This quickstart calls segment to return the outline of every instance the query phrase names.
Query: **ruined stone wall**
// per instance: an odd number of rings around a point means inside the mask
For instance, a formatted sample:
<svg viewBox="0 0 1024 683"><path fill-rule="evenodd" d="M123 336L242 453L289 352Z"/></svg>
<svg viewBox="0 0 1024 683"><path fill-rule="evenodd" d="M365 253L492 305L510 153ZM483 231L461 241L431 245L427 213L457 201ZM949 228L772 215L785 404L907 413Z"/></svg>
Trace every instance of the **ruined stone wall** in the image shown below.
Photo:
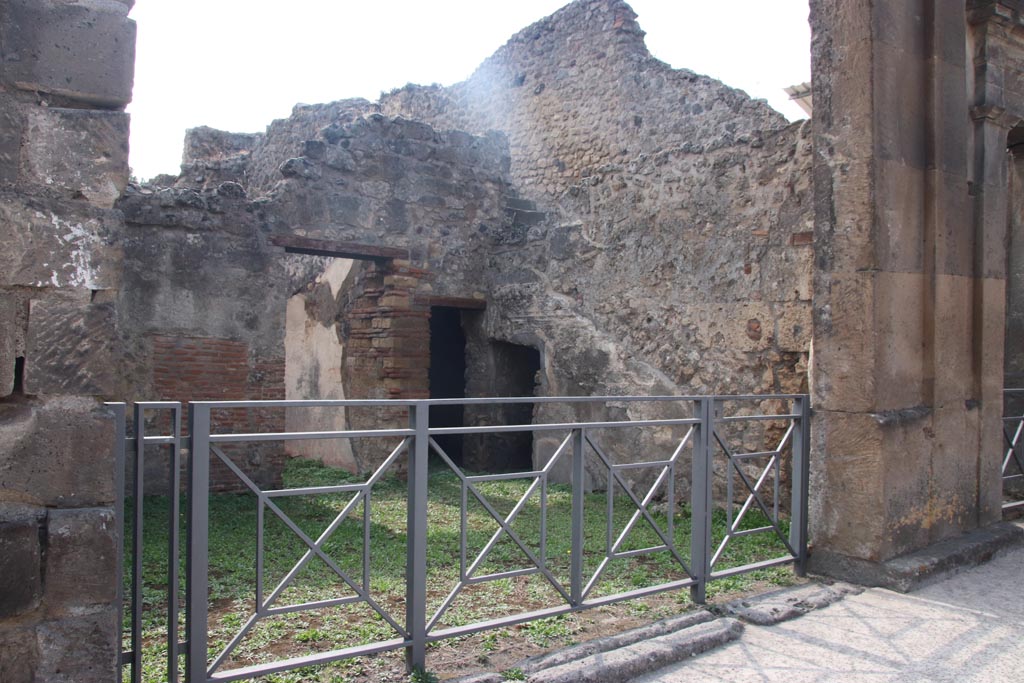
<svg viewBox="0 0 1024 683"><path fill-rule="evenodd" d="M358 264L338 318L345 344L342 371L347 398L424 398L428 396L430 297L484 298L488 245L509 230L505 204L509 190L507 145L501 135L479 137L455 131L439 133L426 124L374 114L364 117L349 113L338 114L334 105L298 108L294 118L276 123L269 128L265 143L253 153L251 169L276 169L266 208L268 229L319 239L347 241L407 250L407 257ZM365 409L349 410L345 418L353 429L406 424L406 411ZM378 464L391 446L359 442L352 445L355 467L363 472Z"/></svg>
<svg viewBox="0 0 1024 683"><path fill-rule="evenodd" d="M175 400L260 397L322 398L339 392L349 398L419 398L427 396L429 299L433 296L483 297L487 237L506 230L507 149L501 136L476 137L461 133L437 133L427 125L373 114L343 122L332 113L311 123L304 107L295 118L274 123L251 152L244 151L251 140L205 130L189 134L192 163L170 188L132 188L120 203L129 224L125 247L125 290L120 302L123 317L130 323L137 376L153 378L138 385L139 394ZM334 388L296 378L285 392L286 298L298 294L312 310L307 320L344 339L337 366L346 381ZM314 258L286 255L271 239L281 235L388 247L408 256L360 262L345 279L344 292L311 281L326 266L322 258L289 273L288 260ZM272 412L249 424L224 423L236 431L280 430L283 425L336 425L339 418L354 426L373 427L405 422L405 415L360 410L316 417ZM208 164L219 159L244 160L244 181L253 167L268 173L266 194L256 195L232 180L218 183ZM246 453L243 468L261 482L272 481L280 472L278 453ZM313 455L357 471L373 467L380 457L353 450L330 452L336 443ZM234 354L229 364L215 364L224 349ZM200 165L208 174L201 183L191 174Z"/></svg>
<svg viewBox="0 0 1024 683"><path fill-rule="evenodd" d="M410 248L406 273L376 266L355 269L355 291L340 318L345 345L344 375L348 397L418 397L427 395L427 308L415 303L426 296L487 297L489 310L469 341L469 367L486 369L489 338L528 346L543 352L544 394L600 394L804 392L810 331L811 267L810 145L806 133L764 105L711 79L671 68L650 57L632 12L623 2L583 0L518 33L466 82L449 88L405 88L373 104L359 100L296 107L290 118L272 123L265 134L245 141L207 131L190 133L192 156L217 162L250 145L242 174L252 195L262 194L269 229L313 237ZM433 128L499 129L509 138L510 163L500 136L482 138ZM378 110L426 120L434 125L372 113ZM492 384L470 376L470 394ZM178 183L198 185L186 172Z"/></svg>
<svg viewBox="0 0 1024 683"><path fill-rule="evenodd" d="M8 0L0 4L0 462L0 681L15 683L46 680L102 683L116 679L118 651L117 608L119 538L115 518L115 464L112 455L113 425L100 400L121 394L119 322L114 302L120 285L122 218L112 205L128 181L128 116L122 112L132 93L135 25L127 16L131 1L73 3L42 0Z"/></svg>
<svg viewBox="0 0 1024 683"><path fill-rule="evenodd" d="M667 395L785 393L805 392L811 326L812 208L809 196L811 153L808 127L796 124L753 143L735 144L697 153L685 148L640 157L629 164L611 165L568 190L559 200L557 213L523 232L516 244L496 246L489 259L489 303L484 326L489 337L539 348L544 354L544 391L550 395ZM654 410L658 417L684 417L676 406L663 405L625 408L636 419L638 410ZM546 406L537 416L543 419L604 418L579 405L579 415L556 415ZM764 433L745 435L754 450L763 443ZM636 452L628 443L638 436L622 434L622 453ZM544 458L548 444L538 444L538 461Z"/></svg>
<svg viewBox="0 0 1024 683"><path fill-rule="evenodd" d="M251 161L246 170L246 183L254 196L269 194L281 179L280 165L289 159L304 156L307 142L317 142L323 140L322 131L330 127L334 130L351 124L364 116L377 112L377 107L363 99L351 99L331 103L307 105L303 104L296 105L288 118L273 121L253 148Z"/></svg>
<svg viewBox="0 0 1024 683"><path fill-rule="evenodd" d="M503 296L517 291L520 280L532 280L527 264L546 274L551 304L580 314L616 343L622 356L657 369L675 390L693 394L767 392L796 393L806 388L806 361L810 338L811 208L809 197L811 148L807 129L798 123L755 146L740 144L698 154L685 150L669 150L592 176L562 197L559 223L530 232L521 262L508 264L499 270L509 278L496 283ZM603 393L611 387L597 381L563 385L567 393ZM538 237L547 244L546 257L537 251Z"/></svg>
<svg viewBox="0 0 1024 683"><path fill-rule="evenodd" d="M522 193L529 196L553 198L606 164L626 164L641 154L685 147L693 151L756 140L764 132L786 127L786 119L766 105L713 79L684 69L675 70L649 55L634 11L623 0L587 0L573 3L517 33L466 81L450 87L408 86L384 96L379 106L385 115L400 114L435 126L477 132L500 130L508 136L513 160L512 175Z"/></svg>
<svg viewBox="0 0 1024 683"><path fill-rule="evenodd" d="M231 133L202 126L186 131L180 171L178 175L160 175L149 182L155 186L171 186L196 190L213 189L225 182L235 182L243 185L247 184L246 174L253 149L259 145L263 138L262 133Z"/></svg>
<svg viewBox="0 0 1024 683"><path fill-rule="evenodd" d="M455 131L441 133L422 123L374 114L345 123L337 121L317 131L312 138L288 150L291 155L265 162L259 152L254 153L253 164L276 165L278 178L265 206L269 231L288 232L312 238L348 241L408 250L410 265L442 274L429 290L436 295L472 297L479 290L485 261L486 236L501 233L505 226L504 200L508 190L508 156L504 138L497 134L479 137ZM268 133L267 150L279 144Z"/></svg>
<svg viewBox="0 0 1024 683"><path fill-rule="evenodd" d="M268 245L257 209L246 198L240 185L227 183L207 192L166 188L157 192L133 187L119 203L127 223L124 239L123 288L117 303L131 352L127 376L133 380L128 398L183 401L208 400L284 399L284 344L285 302L295 286L292 274L301 282L312 275L290 273L286 258ZM283 444L231 447L231 454L243 471L261 485L279 484L284 460ZM279 431L285 426L283 411L238 411L223 411L214 415L215 429L238 432ZM212 490L244 490L244 483L216 460L211 465ZM158 457L146 473L148 492L166 492L167 475ZM315 271L318 262L307 265Z"/></svg>

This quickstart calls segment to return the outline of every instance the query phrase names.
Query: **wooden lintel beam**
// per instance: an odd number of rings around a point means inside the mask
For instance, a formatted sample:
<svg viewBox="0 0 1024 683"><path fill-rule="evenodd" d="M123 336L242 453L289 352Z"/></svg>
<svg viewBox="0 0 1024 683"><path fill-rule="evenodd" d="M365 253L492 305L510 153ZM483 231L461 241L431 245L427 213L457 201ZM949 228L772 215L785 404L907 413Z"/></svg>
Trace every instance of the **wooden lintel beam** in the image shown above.
<svg viewBox="0 0 1024 683"><path fill-rule="evenodd" d="M482 299L465 297L437 296L431 295L418 295L414 297L414 304L420 306L435 307L435 306L461 309L476 310L482 310L486 309L486 300Z"/></svg>
<svg viewBox="0 0 1024 683"><path fill-rule="evenodd" d="M287 253L335 257L362 260L372 260L409 259L409 251L405 249L349 242L316 239L291 235L272 235L270 241L273 245L284 248Z"/></svg>

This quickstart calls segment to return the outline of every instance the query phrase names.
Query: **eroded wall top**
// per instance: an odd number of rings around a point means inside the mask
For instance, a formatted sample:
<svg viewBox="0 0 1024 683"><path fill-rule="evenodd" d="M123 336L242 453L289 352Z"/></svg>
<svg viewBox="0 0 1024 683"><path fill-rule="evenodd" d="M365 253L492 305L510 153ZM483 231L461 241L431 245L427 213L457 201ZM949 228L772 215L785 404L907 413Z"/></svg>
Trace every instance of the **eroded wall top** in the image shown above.
<svg viewBox="0 0 1024 683"><path fill-rule="evenodd" d="M440 127L480 132L495 128L509 136L513 177L525 193L554 196L608 163L628 161L639 154L686 146L693 152L753 140L763 131L784 128L788 121L769 106L715 80L684 69L677 70L651 56L633 10L622 0L579 0L517 33L466 81L449 87L411 85L381 97L381 112L404 115Z"/></svg>

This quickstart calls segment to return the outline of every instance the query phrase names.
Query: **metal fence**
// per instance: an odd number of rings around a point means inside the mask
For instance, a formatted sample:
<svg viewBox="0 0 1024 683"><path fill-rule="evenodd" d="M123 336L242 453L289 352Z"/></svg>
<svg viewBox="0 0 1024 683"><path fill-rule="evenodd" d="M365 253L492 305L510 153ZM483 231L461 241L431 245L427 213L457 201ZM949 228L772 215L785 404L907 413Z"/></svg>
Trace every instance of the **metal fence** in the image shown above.
<svg viewBox="0 0 1024 683"><path fill-rule="evenodd" d="M1004 394L1004 407L1003 430L1005 450L1002 461L1002 475L1004 499L1002 506L1004 511L1024 507L1024 495L1013 496L1014 486L1018 493L1024 492L1024 389L1005 389Z"/></svg>
<svg viewBox="0 0 1024 683"><path fill-rule="evenodd" d="M805 394L703 397L595 397L456 399L369 401L268 401L194 402L188 406L187 536L184 639L179 632L180 467L182 458L181 403L170 402L135 403L129 435L126 404L111 404L120 431L114 448L121 480L120 525L125 529L126 461L131 465L131 582L129 620L130 644L121 657L131 681L142 680L142 581L144 460L155 446L168 450L169 485L166 656L168 681L178 681L181 655L187 682L240 680L404 647L408 666L424 666L429 643L661 592L688 588L694 602L704 603L709 581L787 563L803 574L807 556L809 398ZM220 652L208 658L209 602L209 494L211 462L221 462L256 496L258 517L255 539L255 597L250 617ZM388 456L364 482L264 491L224 452L227 445L324 439L371 439L389 443ZM235 648L260 620L280 614L310 611L354 603L367 606L394 630L390 639L245 667L225 668ZM370 587L372 498L374 487L398 462L407 465L407 516L404 614L395 614L377 600ZM348 410L394 408L407 412L408 424L400 428L268 433L220 433L215 428L218 411L329 408ZM438 606L431 609L427 594L428 484L433 468L453 473L461 490L458 577ZM558 446L535 470L497 474L466 474L440 445L436 437L529 432L554 439ZM558 597L556 605L463 625L443 627L443 616L469 586L527 575L540 577ZM584 403L619 407L614 415L656 415L652 417L530 424L442 427L430 425L430 407L455 403L476 407L512 403L534 403L535 410L561 408L571 414ZM655 553L667 553L683 578L605 596L595 590L611 561ZM571 491L571 529L567 575L557 575L548 554L548 489L557 469ZM267 518L280 520L302 541L305 552L283 579L267 592L264 562L264 526ZM285 497L344 493L353 497L316 538L305 533L278 504ZM282 604L281 597L315 557L327 565L351 594L298 604ZM605 542L594 571L585 570L584 498L597 470L607 491ZM323 548L328 539L361 506L363 539L362 576L343 570ZM725 569L721 558L732 540L749 534L766 534L778 540L781 556ZM636 452L614 454L600 436L624 429L656 431L670 447L656 458L641 460ZM480 551L467 547L467 505L480 504L498 527ZM487 483L520 479L527 489L509 511L501 514L481 490ZM489 553L502 541L511 541L529 561L528 567L484 573ZM539 508L538 539L523 539L513 526L528 504ZM737 439L744 429L758 424L775 428L756 433L777 437L776 446L749 449L751 439ZM675 509L688 503L690 540L686 548L677 542ZM658 537L653 546L628 549L623 541L640 525ZM613 529L613 510L624 503L633 510L623 530ZM713 539L711 518L715 506L726 511L725 532ZM743 520L755 509L767 523L753 528ZM689 498L680 500L675 481L688 478ZM634 473L648 472L643 492L634 491ZM714 481L725 486L716 500ZM147 434L147 419L160 434ZM655 514L657 504L669 514Z"/></svg>

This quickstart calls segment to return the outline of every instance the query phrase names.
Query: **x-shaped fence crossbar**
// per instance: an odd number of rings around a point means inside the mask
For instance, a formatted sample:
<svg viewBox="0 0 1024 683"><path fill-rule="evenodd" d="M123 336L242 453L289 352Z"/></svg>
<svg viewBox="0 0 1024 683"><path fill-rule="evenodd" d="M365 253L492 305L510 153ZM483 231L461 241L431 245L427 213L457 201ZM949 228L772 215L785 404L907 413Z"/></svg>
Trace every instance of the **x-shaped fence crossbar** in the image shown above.
<svg viewBox="0 0 1024 683"><path fill-rule="evenodd" d="M686 563L676 550L673 525L674 514L667 515L667 530L662 528L652 516L649 507L664 483L668 482L667 510L675 510L674 479L675 465L695 432L692 426L667 460L652 462L615 465L586 428L574 429L564 438L541 470L503 474L466 476L434 439L430 439L431 448L460 480L462 497L460 528L460 579L427 623L427 632L432 631L463 590L470 585L528 575L541 574L569 607L578 608L582 606L612 560L663 551L669 551L689 577L693 578ZM564 454L574 452L581 456L585 444L608 470L607 538L605 555L592 575L582 585L582 575L571 572L569 588L557 578L547 564L547 513L548 477ZM499 526L472 560L468 561L467 507L470 493ZM513 479L529 479L529 485L506 515L500 515L475 484ZM503 537L509 538L531 563L530 567L492 573L478 576L477 572ZM534 553L511 526L536 494L539 501L539 551ZM662 545L628 551L619 551L622 545L642 517L662 540ZM613 541L614 491L613 483L621 487L637 509L618 536ZM622 470L658 467L660 472L642 500L638 498L622 474ZM582 529L574 526L570 565L574 565L582 551Z"/></svg>
<svg viewBox="0 0 1024 683"><path fill-rule="evenodd" d="M1020 453L1022 443L1021 437L1024 432L1024 417L1014 417L1007 420L1004 424L1003 432L1007 447L1002 464L1002 476L1004 481L1024 477L1024 456ZM1014 474L1014 468L1018 471Z"/></svg>
<svg viewBox="0 0 1024 683"><path fill-rule="evenodd" d="M1008 483L1018 480L1024 480L1024 415L1020 414L1023 406L1021 400L1013 401L1024 396L1024 389L1009 389L1004 391L1004 404L1013 414L1003 418L1003 432L1005 448L1003 455L1001 467L1001 475L1005 491ZM1005 510L1024 507L1024 500L1006 500L1001 507Z"/></svg>
<svg viewBox="0 0 1024 683"><path fill-rule="evenodd" d="M370 509L371 489L404 451L410 441L406 437L391 453L366 482L357 484L263 491L218 447L211 445L211 452L257 497L256 608L239 631L223 649L208 668L207 675L215 673L259 621L269 616L364 602L393 628L401 639L408 637L406 631L370 594ZM264 601L264 509L269 509L308 547L304 554ZM300 573L315 557L321 559L356 595L278 607L274 604ZM274 498L304 495L320 495L350 493L355 494L314 541L274 502ZM357 582L324 551L323 546L361 502L363 506L363 525L362 582Z"/></svg>
<svg viewBox="0 0 1024 683"><path fill-rule="evenodd" d="M789 562L802 574L806 560L807 442L809 406L807 396L710 398L646 397L487 399L479 403L676 402L693 406L688 417L494 426L430 427L429 409L444 400L374 401L275 401L195 402L189 407L189 490L185 641L178 643L176 622L170 633L168 681L177 681L177 649L186 653L186 680L192 683L238 680L404 647L410 666L424 666L427 645L435 641L688 586L695 601L703 603L708 580ZM245 622L211 662L208 658L209 518L210 462L221 462L257 500L254 608ZM364 482L275 490L262 490L226 452L222 445L295 439L397 438L398 444ZM395 638L301 657L225 670L224 666L259 622L270 616L362 603L394 630ZM404 624L372 595L370 537L373 488L402 457L408 458L406 594ZM408 428L220 435L212 432L212 410L320 407L407 407L409 414ZM431 454L457 477L461 490L458 579L436 609L428 614L427 577L428 458ZM541 468L530 471L479 475L465 473L434 437L515 432L554 432L562 440ZM467 625L443 627L443 619L468 586L525 576L540 576L559 598L559 605ZM655 553L666 553L679 572L666 582L612 595L597 595L596 589L614 561ZM125 443L135 443L138 472L146 441L173 445L172 471L177 469L181 404L136 404L136 439L118 440L123 473ZM548 557L549 482L557 470L568 475L571 495L571 533L567 579ZM267 594L265 583L265 528L268 512L302 542L302 555ZM306 533L279 503L279 499L329 494L351 496L316 537ZM672 436L661 459L642 461L636 452L619 463L607 444L623 442L602 436L620 428L654 428ZM731 539L754 533L774 533L787 551L785 556L721 570L716 569ZM784 433L774 450L744 453L730 447L726 424L751 420L786 422ZM295 604L281 604L306 567L317 559L326 566L346 594ZM585 549L585 480L606 474L605 540L603 552ZM361 574L344 570L324 547L336 532L362 508ZM677 541L677 483L685 457L690 459L690 546L688 555ZM714 462L725 454L727 479L725 536L715 545L712 532ZM469 552L467 513L470 502L483 508L496 527L479 551ZM756 401L787 400L792 410L778 415L723 415L724 401ZM173 407L173 435L148 438L140 429L143 409ZM488 499L486 485L507 480L521 480L527 487L504 514ZM792 498L789 536L785 535L779 506L781 470L785 452L790 454ZM526 566L489 570L488 560L504 540L519 550ZM538 538L525 538L515 526L527 509L538 517ZM137 512L135 552L136 591L141 590L141 512ZM122 658L138 681L141 640ZM765 527L743 528L746 516L757 508L769 522ZM624 500L632 509L622 529L616 529L616 505ZM650 485L638 494L631 475L648 469ZM741 482L743 502L736 513L733 487L736 477ZM122 435L125 429L124 404L115 405ZM133 636L138 630L141 606L133 607ZM631 541L642 527L654 542ZM135 480L135 496L142 499L141 473ZM665 515L652 509L655 502L665 505ZM585 556L597 566L585 573ZM1016 445L1023 428L1019 426L1011 444Z"/></svg>
<svg viewBox="0 0 1024 683"><path fill-rule="evenodd" d="M727 529L710 562L713 570L731 540L740 536L772 531L794 557L797 553L780 526L779 508L780 500L780 473L783 451L790 440L797 425L795 420L791 420L781 440L774 450L761 452L737 453L732 450L723 438L719 429L715 429L714 438L727 459L727 484L726 503ZM741 525L753 503L770 522L767 526L741 530ZM739 512L734 514L735 501L734 494L734 474L738 476L747 493ZM768 459L754 482L744 470L743 463L759 460ZM774 482L771 511L762 498L761 488L770 476Z"/></svg>

